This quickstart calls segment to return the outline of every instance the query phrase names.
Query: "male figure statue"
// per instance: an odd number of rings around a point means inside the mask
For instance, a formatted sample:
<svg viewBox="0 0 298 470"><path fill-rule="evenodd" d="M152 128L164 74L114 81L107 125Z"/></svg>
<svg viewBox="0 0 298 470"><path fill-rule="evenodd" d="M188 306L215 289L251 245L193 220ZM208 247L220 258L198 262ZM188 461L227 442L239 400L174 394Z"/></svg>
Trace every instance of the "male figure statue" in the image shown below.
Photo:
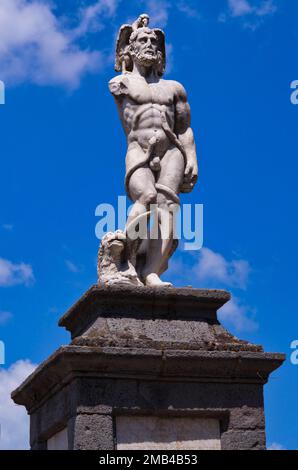
<svg viewBox="0 0 298 470"><path fill-rule="evenodd" d="M128 195L134 203L127 222L128 225L141 215L149 210L151 205L156 204L158 209L159 236L155 239L148 239L146 246L145 260L140 276L143 283L148 286L171 285L162 281L159 276L167 267L167 261L177 246L177 242L173 235L173 212L175 205L179 204L179 192L190 192L196 183L198 172L195 142L190 123L190 109L185 91L182 85L175 81L162 79L165 67L165 40L163 30L148 28L149 16L143 14L131 25L122 26L119 33L117 44L115 70L123 72L109 81L109 88L116 101L121 120L127 139L127 143L125 187ZM167 229L168 235L165 239L162 235L164 223L171 225Z"/></svg>

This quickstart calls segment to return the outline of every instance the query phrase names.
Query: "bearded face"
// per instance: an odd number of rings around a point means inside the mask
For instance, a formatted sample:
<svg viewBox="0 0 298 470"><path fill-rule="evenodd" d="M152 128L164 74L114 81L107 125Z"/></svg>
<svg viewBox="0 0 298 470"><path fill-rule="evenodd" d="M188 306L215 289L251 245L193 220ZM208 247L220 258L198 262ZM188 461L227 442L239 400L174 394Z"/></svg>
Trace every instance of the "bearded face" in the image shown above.
<svg viewBox="0 0 298 470"><path fill-rule="evenodd" d="M153 31L148 28L143 28L139 30L139 31L131 46L132 46L132 54L133 60L137 62L141 65L148 67L152 66L156 64L158 60L158 41L156 35Z"/></svg>

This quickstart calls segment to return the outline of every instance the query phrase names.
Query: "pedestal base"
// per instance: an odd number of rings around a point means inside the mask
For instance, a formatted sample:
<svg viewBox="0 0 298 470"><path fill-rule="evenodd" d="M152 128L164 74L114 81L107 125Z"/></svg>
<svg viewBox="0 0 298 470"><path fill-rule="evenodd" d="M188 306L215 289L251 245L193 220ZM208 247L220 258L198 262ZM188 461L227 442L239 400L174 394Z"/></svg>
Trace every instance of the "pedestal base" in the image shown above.
<svg viewBox="0 0 298 470"><path fill-rule="evenodd" d="M121 287L105 288L93 286L58 322L72 333L71 345L61 347L30 376L12 395L15 402L26 406L29 413L31 426L30 439L32 449L60 448L77 449L222 449L265 449L265 438L263 387L271 372L280 366L284 359L282 354L264 353L262 347L238 339L226 331L218 322L216 312L231 296L225 291L176 288L157 289Z"/></svg>

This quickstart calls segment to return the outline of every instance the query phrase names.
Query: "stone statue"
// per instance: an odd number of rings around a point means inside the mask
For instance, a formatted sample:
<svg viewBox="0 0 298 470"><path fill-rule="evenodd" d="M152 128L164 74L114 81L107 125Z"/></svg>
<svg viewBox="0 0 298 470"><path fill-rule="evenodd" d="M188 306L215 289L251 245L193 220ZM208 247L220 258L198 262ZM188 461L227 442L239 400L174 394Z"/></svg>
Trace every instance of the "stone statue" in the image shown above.
<svg viewBox="0 0 298 470"><path fill-rule="evenodd" d="M178 244L173 231L175 209L179 203L179 192L187 193L192 190L197 180L198 174L197 158L193 132L190 126L190 109L185 90L179 82L162 79L166 64L165 37L163 30L149 28L149 15L143 14L131 25L123 25L120 29L117 40L115 70L122 73L109 81L109 88L115 99L127 141L125 186L127 194L134 204L128 218L125 232L118 231L114 234L109 233L103 239L100 247L98 265L99 282L104 284L123 283L151 286L170 286L171 284L160 279L160 275L167 269L168 260L175 250ZM149 219L154 216L158 236L152 237L148 236L146 240L130 240L129 227L135 226L145 217ZM163 235L167 228L167 237Z"/></svg>

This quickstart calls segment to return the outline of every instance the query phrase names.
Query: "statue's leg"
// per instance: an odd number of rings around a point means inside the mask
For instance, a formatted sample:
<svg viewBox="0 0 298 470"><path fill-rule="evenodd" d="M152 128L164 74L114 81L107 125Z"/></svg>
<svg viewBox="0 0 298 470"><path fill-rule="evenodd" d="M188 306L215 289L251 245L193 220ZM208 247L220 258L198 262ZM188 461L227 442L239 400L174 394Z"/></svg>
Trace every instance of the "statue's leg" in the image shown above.
<svg viewBox="0 0 298 470"><path fill-rule="evenodd" d="M155 180L154 176L152 172L148 166L144 166L135 170L135 171L131 176L129 182L129 192L130 196L134 202L134 204L129 214L127 221L126 227L130 226L133 221L140 215L146 212L150 208L150 204L156 204L157 192L155 188Z"/></svg>
<svg viewBox="0 0 298 470"><path fill-rule="evenodd" d="M179 200L178 196L180 186L183 179L184 171L184 158L180 151L175 147L167 151L161 161L161 169L155 185L157 192L157 203L159 210L159 234L158 239L150 239L147 254L147 261L143 271L143 278L146 285L170 285L160 280L159 275L163 272L163 268L167 263L173 247L173 222L174 218L173 213L177 207Z"/></svg>

